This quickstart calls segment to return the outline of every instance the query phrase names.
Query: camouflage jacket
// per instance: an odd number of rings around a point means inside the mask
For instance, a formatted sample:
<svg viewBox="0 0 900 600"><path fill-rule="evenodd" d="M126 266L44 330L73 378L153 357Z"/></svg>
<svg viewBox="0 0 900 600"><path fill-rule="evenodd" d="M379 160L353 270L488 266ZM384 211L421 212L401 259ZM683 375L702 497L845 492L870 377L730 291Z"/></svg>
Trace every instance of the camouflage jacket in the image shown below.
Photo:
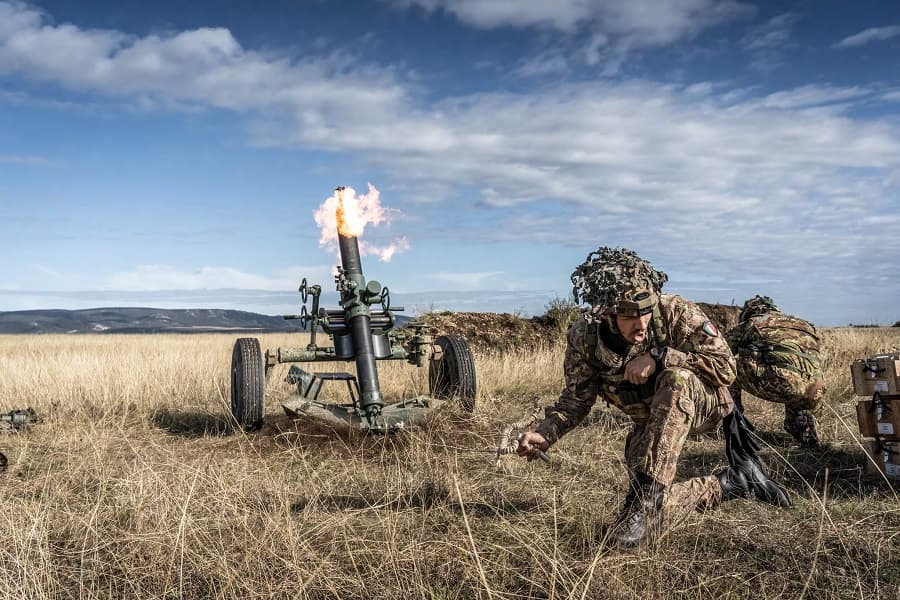
<svg viewBox="0 0 900 600"><path fill-rule="evenodd" d="M597 326L591 324L582 316L575 321L568 331L564 364L565 386L556 405L546 408L544 421L536 429L551 443L576 426L588 413L599 395L634 418L646 417L652 390L644 393L644 402L634 402L633 398L626 398L620 388L629 386L623 377L626 363L646 352L656 344L651 335L641 344L628 345L624 356L609 348L597 332ZM676 295L661 295L660 311L668 337L664 368L679 367L692 371L703 381L716 388L725 388L733 382L736 374L735 360L725 339L697 305Z"/></svg>
<svg viewBox="0 0 900 600"><path fill-rule="evenodd" d="M739 361L754 367L768 365L772 365L808 376L821 377L820 342L817 330L812 324L804 320L776 310L747 319L728 334L729 345Z"/></svg>

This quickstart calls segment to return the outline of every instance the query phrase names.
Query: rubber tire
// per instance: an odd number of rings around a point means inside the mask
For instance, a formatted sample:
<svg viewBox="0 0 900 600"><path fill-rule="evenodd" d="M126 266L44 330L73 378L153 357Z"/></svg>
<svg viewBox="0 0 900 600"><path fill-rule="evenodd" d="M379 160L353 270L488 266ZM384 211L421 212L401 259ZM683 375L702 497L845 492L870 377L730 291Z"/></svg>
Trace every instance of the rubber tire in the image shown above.
<svg viewBox="0 0 900 600"><path fill-rule="evenodd" d="M429 361L429 383L430 395L435 398L446 399L457 397L462 408L467 412L473 412L475 407L476 391L476 375L474 361L467 342L463 337L455 335L438 336L433 343L442 350L442 358L438 361Z"/></svg>
<svg viewBox="0 0 900 600"><path fill-rule="evenodd" d="M237 423L247 431L257 430L262 426L264 417L265 393L265 380L263 360L258 339L254 338L238 338L234 345L232 359L231 384L231 408L232 414Z"/></svg>

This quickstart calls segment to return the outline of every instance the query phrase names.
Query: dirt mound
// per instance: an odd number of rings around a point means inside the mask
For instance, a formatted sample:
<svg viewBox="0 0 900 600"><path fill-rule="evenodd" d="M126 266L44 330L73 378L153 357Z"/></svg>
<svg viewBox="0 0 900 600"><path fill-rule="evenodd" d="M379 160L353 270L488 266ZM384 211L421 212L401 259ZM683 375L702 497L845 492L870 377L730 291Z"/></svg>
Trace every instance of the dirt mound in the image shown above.
<svg viewBox="0 0 900 600"><path fill-rule="evenodd" d="M424 314L420 319L432 327L435 335L461 335L474 347L480 350L507 350L517 348L533 348L540 345L556 343L562 340L564 334L556 321L548 316L525 318L514 314L503 313L453 312L445 311Z"/></svg>
<svg viewBox="0 0 900 600"><path fill-rule="evenodd" d="M703 311L706 315L717 327L723 335L726 335L732 330L737 327L741 308L740 306L717 304L698 302L697 304Z"/></svg>

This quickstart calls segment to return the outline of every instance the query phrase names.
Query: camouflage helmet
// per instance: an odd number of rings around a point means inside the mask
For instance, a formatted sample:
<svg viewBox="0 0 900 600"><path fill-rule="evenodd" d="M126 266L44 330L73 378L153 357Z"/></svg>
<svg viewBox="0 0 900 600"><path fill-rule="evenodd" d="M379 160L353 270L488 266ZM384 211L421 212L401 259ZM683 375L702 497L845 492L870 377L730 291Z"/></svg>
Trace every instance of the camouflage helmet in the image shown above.
<svg viewBox="0 0 900 600"><path fill-rule="evenodd" d="M754 317L762 315L771 312L776 312L779 310L772 299L767 296L757 295L752 298L747 300L743 306L740 314L739 321L742 322Z"/></svg>
<svg viewBox="0 0 900 600"><path fill-rule="evenodd" d="M620 248L602 247L588 255L586 261L577 267L571 275L573 286L573 295L576 302L585 302L592 306L591 313L649 314L658 301L662 286L668 279L666 274L657 270L631 250Z"/></svg>

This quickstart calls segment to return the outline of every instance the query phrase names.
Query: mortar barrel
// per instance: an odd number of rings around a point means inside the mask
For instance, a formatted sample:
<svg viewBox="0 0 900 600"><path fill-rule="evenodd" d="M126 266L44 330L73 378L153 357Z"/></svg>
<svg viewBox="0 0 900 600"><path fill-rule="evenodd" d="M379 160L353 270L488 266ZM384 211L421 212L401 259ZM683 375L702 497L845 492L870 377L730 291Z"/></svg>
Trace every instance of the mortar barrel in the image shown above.
<svg viewBox="0 0 900 600"><path fill-rule="evenodd" d="M356 283L355 295L345 294L346 302L342 301L353 345L360 395L361 408L369 415L374 416L380 414L383 401L379 383L372 337L370 313L362 297L362 293L365 288L365 281L362 270L357 236L346 236L339 233L339 246L343 270L349 279Z"/></svg>
<svg viewBox="0 0 900 600"><path fill-rule="evenodd" d="M355 236L346 236L339 233L339 244L342 266L345 272L349 275L362 275L361 260L358 243L358 238Z"/></svg>

